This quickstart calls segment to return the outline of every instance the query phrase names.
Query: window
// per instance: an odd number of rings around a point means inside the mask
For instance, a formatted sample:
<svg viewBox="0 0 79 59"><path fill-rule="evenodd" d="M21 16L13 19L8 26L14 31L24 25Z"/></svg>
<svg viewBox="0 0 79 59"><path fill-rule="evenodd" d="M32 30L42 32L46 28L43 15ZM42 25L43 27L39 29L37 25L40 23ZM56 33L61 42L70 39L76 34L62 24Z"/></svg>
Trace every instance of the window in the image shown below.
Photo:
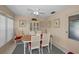
<svg viewBox="0 0 79 59"><path fill-rule="evenodd" d="M74 16L70 16L69 19L69 38L76 40L78 40L79 42L79 15L72 15Z"/></svg>

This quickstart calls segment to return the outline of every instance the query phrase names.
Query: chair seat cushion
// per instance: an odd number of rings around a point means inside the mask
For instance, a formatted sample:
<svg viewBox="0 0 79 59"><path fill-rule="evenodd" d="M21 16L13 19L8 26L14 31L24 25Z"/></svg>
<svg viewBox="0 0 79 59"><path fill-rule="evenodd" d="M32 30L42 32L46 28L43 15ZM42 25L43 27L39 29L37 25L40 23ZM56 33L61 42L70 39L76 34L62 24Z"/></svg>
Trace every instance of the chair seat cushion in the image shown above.
<svg viewBox="0 0 79 59"><path fill-rule="evenodd" d="M21 36L17 36L16 35L15 40L21 39L23 37Z"/></svg>

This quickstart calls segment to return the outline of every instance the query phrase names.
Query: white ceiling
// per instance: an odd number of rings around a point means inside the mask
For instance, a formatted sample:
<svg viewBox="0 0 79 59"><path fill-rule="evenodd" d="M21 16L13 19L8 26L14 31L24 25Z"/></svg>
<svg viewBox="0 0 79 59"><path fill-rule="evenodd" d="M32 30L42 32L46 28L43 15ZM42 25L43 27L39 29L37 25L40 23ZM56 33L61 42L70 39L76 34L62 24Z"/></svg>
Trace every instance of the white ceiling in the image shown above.
<svg viewBox="0 0 79 59"><path fill-rule="evenodd" d="M30 13L32 12L27 9L33 9L35 12L35 9L41 9L39 10L45 13L46 14L39 14L39 16L44 17L50 16L52 14L49 14L53 11L56 11L57 12L67 7L67 5L8 5L6 6L16 14L14 15L23 16L27 16L28 15L32 16L34 15Z"/></svg>

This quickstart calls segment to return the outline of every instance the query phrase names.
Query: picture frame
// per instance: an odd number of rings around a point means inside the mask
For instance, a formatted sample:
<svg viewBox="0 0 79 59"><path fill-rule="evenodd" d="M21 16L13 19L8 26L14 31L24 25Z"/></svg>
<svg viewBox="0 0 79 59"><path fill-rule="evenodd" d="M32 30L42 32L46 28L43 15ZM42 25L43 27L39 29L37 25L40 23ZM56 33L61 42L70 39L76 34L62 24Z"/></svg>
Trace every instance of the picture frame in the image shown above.
<svg viewBox="0 0 79 59"><path fill-rule="evenodd" d="M58 18L53 20L53 24L54 28L59 28L60 26L60 19Z"/></svg>
<svg viewBox="0 0 79 59"><path fill-rule="evenodd" d="M26 21L24 20L19 20L19 27L25 27L26 23Z"/></svg>

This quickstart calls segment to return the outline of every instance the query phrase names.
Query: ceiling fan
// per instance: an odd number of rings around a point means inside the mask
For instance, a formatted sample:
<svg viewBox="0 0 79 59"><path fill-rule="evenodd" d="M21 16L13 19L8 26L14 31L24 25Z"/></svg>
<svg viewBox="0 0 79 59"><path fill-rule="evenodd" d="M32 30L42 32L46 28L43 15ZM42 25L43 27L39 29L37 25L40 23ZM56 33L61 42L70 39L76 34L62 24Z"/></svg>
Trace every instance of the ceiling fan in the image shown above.
<svg viewBox="0 0 79 59"><path fill-rule="evenodd" d="M30 13L37 16L41 14L45 14L45 12L40 10L41 9L36 9L38 8L34 9L29 8L26 10L32 12Z"/></svg>

